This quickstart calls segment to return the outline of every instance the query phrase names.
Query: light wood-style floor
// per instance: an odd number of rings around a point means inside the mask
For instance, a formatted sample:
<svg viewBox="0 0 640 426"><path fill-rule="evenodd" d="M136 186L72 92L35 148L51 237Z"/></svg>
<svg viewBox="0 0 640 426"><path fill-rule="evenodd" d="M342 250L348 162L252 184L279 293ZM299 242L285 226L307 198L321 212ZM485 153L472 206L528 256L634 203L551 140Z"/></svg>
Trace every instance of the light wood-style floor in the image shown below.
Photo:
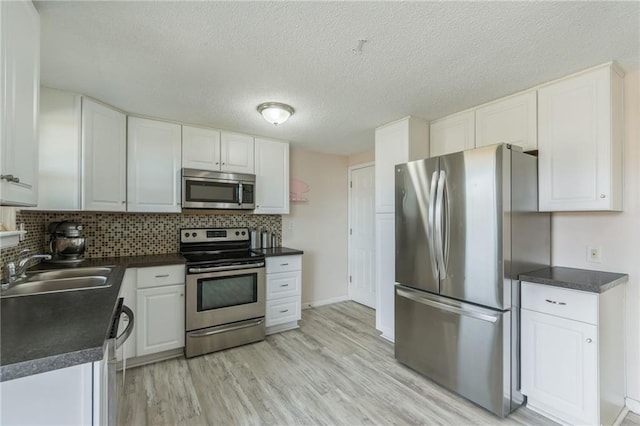
<svg viewBox="0 0 640 426"><path fill-rule="evenodd" d="M393 345L381 339L374 326L375 312L352 301L304 310L300 329L269 336L262 342L190 359L179 358L128 370L125 376L124 389L119 388L118 425L287 425L291 424L336 425L444 424L449 425L549 425L556 424L523 407L505 419L501 419L442 388L397 362L393 356ZM640 424L640 417L630 414L623 423L628 426Z"/></svg>

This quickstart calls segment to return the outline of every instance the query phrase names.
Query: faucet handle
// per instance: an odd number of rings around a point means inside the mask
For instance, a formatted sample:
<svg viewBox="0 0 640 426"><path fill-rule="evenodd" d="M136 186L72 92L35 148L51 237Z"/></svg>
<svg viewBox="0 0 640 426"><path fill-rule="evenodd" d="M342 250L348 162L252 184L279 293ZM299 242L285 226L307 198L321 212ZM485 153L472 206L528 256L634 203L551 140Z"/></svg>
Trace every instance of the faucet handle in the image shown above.
<svg viewBox="0 0 640 426"><path fill-rule="evenodd" d="M27 255L30 251L30 249L26 248L22 250L18 253L18 257L21 257Z"/></svg>

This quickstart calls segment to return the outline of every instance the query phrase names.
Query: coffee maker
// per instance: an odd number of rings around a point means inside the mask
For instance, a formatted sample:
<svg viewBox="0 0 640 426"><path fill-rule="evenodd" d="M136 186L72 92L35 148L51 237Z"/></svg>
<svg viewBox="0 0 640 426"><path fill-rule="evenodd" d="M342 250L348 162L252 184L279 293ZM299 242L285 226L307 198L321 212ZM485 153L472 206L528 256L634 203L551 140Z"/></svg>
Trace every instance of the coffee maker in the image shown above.
<svg viewBox="0 0 640 426"><path fill-rule="evenodd" d="M63 221L59 222L53 222L49 224L48 229L50 236L49 248L52 258L49 262L58 263L79 263L84 260L83 256L85 249L85 239L82 233L83 226L74 222L68 221Z"/></svg>

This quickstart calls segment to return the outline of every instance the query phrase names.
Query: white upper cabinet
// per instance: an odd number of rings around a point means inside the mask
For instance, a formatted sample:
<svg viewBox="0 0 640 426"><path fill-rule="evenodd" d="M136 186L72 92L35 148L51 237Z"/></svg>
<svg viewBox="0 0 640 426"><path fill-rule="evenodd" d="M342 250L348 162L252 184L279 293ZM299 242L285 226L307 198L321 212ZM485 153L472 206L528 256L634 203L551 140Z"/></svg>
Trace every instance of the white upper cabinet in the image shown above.
<svg viewBox="0 0 640 426"><path fill-rule="evenodd" d="M39 194L38 209L51 210L126 211L126 117L124 113L105 105L73 93L42 87L40 99L40 127Z"/></svg>
<svg viewBox="0 0 640 426"><path fill-rule="evenodd" d="M127 210L134 212L181 212L180 188L181 176L181 126L177 124L129 116L128 120L127 193Z"/></svg>
<svg viewBox="0 0 640 426"><path fill-rule="evenodd" d="M253 174L255 170L254 167L254 137L242 134L226 132L221 132L221 147L220 151L221 163L221 171L244 173L248 173Z"/></svg>
<svg viewBox="0 0 640 426"><path fill-rule="evenodd" d="M42 87L40 88L39 153L38 209L47 210L81 210L81 170L80 166L81 150L81 96L73 93Z"/></svg>
<svg viewBox="0 0 640 426"><path fill-rule="evenodd" d="M221 166L220 149L221 145L220 138L220 132L216 130L189 126L182 126L182 167L203 170L219 171Z"/></svg>
<svg viewBox="0 0 640 426"><path fill-rule="evenodd" d="M40 19L32 1L23 1L12 2L4 1L0 2L0 120L1 153L0 188L0 205L35 206L37 202L38 160L38 126L40 51Z"/></svg>
<svg viewBox="0 0 640 426"><path fill-rule="evenodd" d="M539 120L538 125L539 172L539 210L545 211L622 210L622 152L623 118L623 76L609 64L562 80L538 89Z"/></svg>
<svg viewBox="0 0 640 426"><path fill-rule="evenodd" d="M473 110L471 110L442 118L431 122L430 129L430 156L432 157L474 148L475 146L475 115Z"/></svg>
<svg viewBox="0 0 640 426"><path fill-rule="evenodd" d="M413 117L407 117L380 127L375 130L375 195L376 213L393 213L395 209L395 178L394 165L428 157L429 143L428 124L423 120Z"/></svg>
<svg viewBox="0 0 640 426"><path fill-rule="evenodd" d="M254 213L263 214L289 214L289 144L286 142L275 141L266 139L255 138L255 170L256 178L255 199L255 208Z"/></svg>
<svg viewBox="0 0 640 426"><path fill-rule="evenodd" d="M500 143L507 143L522 147L524 151L532 151L537 149L537 113L536 92L532 91L503 99L480 107L475 110L475 148Z"/></svg>
<svg viewBox="0 0 640 426"><path fill-rule="evenodd" d="M83 97L82 104L82 204L82 210L109 211L126 211L126 163L127 159L126 144L126 116L121 112Z"/></svg>

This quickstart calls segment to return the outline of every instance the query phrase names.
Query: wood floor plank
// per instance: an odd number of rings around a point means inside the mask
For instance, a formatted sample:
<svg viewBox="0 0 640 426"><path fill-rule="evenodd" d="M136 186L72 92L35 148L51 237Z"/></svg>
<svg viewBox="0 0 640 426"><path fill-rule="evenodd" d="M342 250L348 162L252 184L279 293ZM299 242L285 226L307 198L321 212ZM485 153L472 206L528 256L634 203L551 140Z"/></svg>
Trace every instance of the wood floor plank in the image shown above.
<svg viewBox="0 0 640 426"><path fill-rule="evenodd" d="M375 328L375 311L352 301L304 310L300 329L269 336L262 342L189 359L180 358L128 370L124 387L120 388L118 425L343 425L347 426L364 425L551 425L555 423L523 407L505 419L501 419L443 388L396 361L392 344L381 338ZM633 426L640 424L640 416L629 414L622 425Z"/></svg>

